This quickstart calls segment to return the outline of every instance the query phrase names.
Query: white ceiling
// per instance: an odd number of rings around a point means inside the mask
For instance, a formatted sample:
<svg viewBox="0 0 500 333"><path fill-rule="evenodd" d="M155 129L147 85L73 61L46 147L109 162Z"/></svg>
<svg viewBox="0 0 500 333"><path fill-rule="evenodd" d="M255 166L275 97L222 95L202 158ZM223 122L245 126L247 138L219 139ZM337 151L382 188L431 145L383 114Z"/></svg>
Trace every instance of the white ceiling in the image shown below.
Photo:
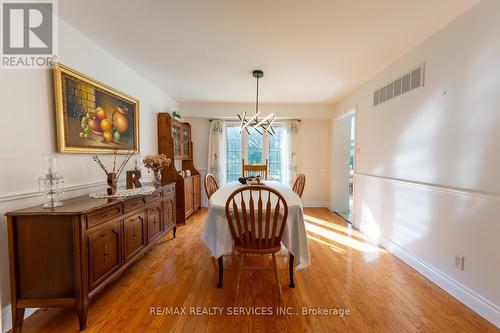
<svg viewBox="0 0 500 333"><path fill-rule="evenodd" d="M261 99L266 102L297 103L332 103L345 95L474 5L480 0L232 0L131 0L127 1L95 0L64 0L59 3L60 14L63 19L150 80L179 102L248 102L254 100L255 82L250 72L257 68L264 70L265 74L261 82Z"/></svg>

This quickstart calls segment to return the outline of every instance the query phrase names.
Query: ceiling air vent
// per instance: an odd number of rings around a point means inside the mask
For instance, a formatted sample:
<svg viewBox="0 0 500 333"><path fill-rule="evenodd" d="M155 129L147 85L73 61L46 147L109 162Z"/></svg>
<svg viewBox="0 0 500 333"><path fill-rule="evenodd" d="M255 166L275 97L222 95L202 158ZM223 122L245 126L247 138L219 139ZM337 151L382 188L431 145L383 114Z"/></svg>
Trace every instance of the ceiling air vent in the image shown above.
<svg viewBox="0 0 500 333"><path fill-rule="evenodd" d="M402 75L396 79L388 83L382 87L374 91L373 100L373 105L376 106L387 101L399 96L419 87L424 86L424 74L425 64L421 64L421 65Z"/></svg>

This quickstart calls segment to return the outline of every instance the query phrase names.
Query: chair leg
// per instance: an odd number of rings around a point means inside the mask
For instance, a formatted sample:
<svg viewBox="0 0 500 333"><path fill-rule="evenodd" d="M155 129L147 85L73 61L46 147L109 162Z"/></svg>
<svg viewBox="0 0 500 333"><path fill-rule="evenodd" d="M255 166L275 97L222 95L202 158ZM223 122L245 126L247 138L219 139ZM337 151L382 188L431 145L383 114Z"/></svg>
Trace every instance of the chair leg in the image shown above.
<svg viewBox="0 0 500 333"><path fill-rule="evenodd" d="M272 253L273 264L274 268L275 276L278 288L279 294L279 298L281 302L282 299L282 292L280 280L278 270L277 262L276 258L275 253Z"/></svg>
<svg viewBox="0 0 500 333"><path fill-rule="evenodd" d="M235 300L237 300L239 292L241 275L242 271L243 262L244 260L245 254L240 254L240 258L238 268L237 274L236 285Z"/></svg>

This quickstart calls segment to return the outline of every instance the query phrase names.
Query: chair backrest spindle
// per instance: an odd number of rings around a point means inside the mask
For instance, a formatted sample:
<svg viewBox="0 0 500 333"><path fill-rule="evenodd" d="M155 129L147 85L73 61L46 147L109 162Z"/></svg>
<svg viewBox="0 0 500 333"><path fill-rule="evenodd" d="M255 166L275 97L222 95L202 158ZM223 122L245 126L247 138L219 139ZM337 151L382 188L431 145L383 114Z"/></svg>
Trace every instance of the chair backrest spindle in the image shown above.
<svg viewBox="0 0 500 333"><path fill-rule="evenodd" d="M250 253L273 253L279 251L282 237L285 229L288 212L288 207L286 201L282 195L274 189L266 186L252 186L248 185L240 188L233 192L229 197L226 203L226 216L232 237L238 250Z"/></svg>
<svg viewBox="0 0 500 333"><path fill-rule="evenodd" d="M243 177L247 177L257 175L259 174L263 180L267 180L268 178L268 159L266 159L265 164L258 164L260 165L255 164L249 165L251 164L245 164L245 160L243 158L242 160L242 175Z"/></svg>

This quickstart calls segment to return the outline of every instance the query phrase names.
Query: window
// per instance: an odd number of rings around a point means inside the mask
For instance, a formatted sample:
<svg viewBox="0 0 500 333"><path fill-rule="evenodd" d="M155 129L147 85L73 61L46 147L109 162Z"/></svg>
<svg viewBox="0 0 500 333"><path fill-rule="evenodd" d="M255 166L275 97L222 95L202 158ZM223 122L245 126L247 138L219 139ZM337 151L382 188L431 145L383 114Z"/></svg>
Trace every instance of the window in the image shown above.
<svg viewBox="0 0 500 333"><path fill-rule="evenodd" d="M228 182L236 180L240 177L242 172L241 167L241 157L242 153L241 148L241 138L238 126L226 126L226 132L227 166L227 180Z"/></svg>
<svg viewBox="0 0 500 333"><path fill-rule="evenodd" d="M268 159L269 165L269 179L280 182L282 179L282 159L281 154L283 150L283 128L278 124L274 124L275 135L270 135L266 133L262 135L251 129L249 135L245 130L239 133L239 124L235 124L227 123L226 128L227 161L226 168L226 176L228 182L236 180L241 176L241 169L242 159L245 159L245 164L264 164L266 159Z"/></svg>
<svg viewBox="0 0 500 333"><path fill-rule="evenodd" d="M263 136L254 130L250 130L250 135L246 134L248 138L247 154L247 158L245 160L245 164L263 164Z"/></svg>
<svg viewBox="0 0 500 333"><path fill-rule="evenodd" d="M283 143L283 129L280 125L279 127L275 127L275 134L269 137L269 179L280 182L282 181L281 173L282 167L282 155L281 153L283 149L282 145Z"/></svg>

